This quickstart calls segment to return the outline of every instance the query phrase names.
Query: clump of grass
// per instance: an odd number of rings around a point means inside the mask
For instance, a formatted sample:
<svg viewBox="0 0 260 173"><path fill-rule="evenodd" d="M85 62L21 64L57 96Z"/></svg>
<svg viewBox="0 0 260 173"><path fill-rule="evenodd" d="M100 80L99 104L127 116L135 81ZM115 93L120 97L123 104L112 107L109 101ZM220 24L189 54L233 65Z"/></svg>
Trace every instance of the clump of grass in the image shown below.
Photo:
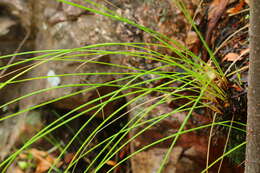
<svg viewBox="0 0 260 173"><path fill-rule="evenodd" d="M62 85L33 92L15 99L0 106L0 109L26 98L34 95L61 88L83 86L88 88L36 105L1 118L0 121L10 118L60 100L85 92L89 92L97 89L100 87L117 87L118 89L112 92L92 100L74 109L63 115L45 127L28 141L20 148L3 161L0 165L4 172L20 153L37 141L62 126L66 125L71 121L82 116L91 111L95 110L95 112L82 126L74 135L70 142L61 150L58 160L62 157L83 129L86 128L99 112L102 112L103 108L115 100L133 95L138 95L120 107L114 112L103 120L95 130L83 141L74 158L68 166L65 172L69 172L77 164L79 160L87 155L92 151L101 146L100 153L93 159L84 172L89 172L92 168L96 172L102 168L113 156L137 137L147 130L173 114L180 112L188 112L177 133L175 133L146 146L139 150L132 153L112 167L108 172L110 172L122 163L136 154L148 148L166 140L172 139L172 143L162 162L158 172L162 171L171 151L179 137L182 134L217 125L233 127L229 125L230 121L217 122L186 130L185 126L190 118L194 110L201 108L205 108L210 109L215 112L222 113L222 103L225 103L228 98L226 91L227 87L227 80L214 55L205 42L202 36L196 27L184 4L179 1L175 1L197 33L203 44L209 53L210 59L208 63L202 61L200 57L196 55L180 43L152 30L120 16L115 12L101 5L88 0L84 0L94 6L90 8L64 0L57 0L59 1L95 13L132 25L149 34L161 44L149 43L105 43L86 46L78 48L69 49L34 51L2 56L0 58L8 58L21 55L39 53L43 53L43 55L38 56L17 62L0 68L0 71L10 67L28 62L34 62L29 67L0 85L0 89L12 84L21 83L32 80L37 80L45 78L70 76L89 75L117 75L121 77L112 81L103 83L79 84ZM41 76L20 80L16 78L35 68L45 63L53 61L75 61L85 63L91 63L107 65L122 69L122 72L75 73L50 76ZM117 133L102 141L98 145L93 147L89 147L92 140L114 119L120 119L127 114L116 117L118 112L141 99L152 93L157 91L158 97L156 103L134 114L128 122ZM162 66L149 70L104 62L100 62L93 59L85 60L80 58L85 56L110 55L118 55L153 60L162 64ZM144 119L158 105L180 99L188 99L187 103L178 107L170 112L151 119ZM176 58L144 47L148 45L162 47L170 50L176 54ZM112 46L123 46L136 50L132 52L124 50L116 51L111 51L108 47ZM151 88L146 88L147 84L158 81L167 78L167 82ZM123 141L131 131L141 126L144 128L126 141ZM165 67L173 67L181 69L181 72L172 72L164 71ZM220 159L245 144L245 143L236 146L223 155ZM155 77L145 81L139 79L152 73ZM96 102L101 103L78 113L78 111ZM180 95L181 91L190 91L195 94L189 95ZM177 88L169 85L177 82L181 84ZM137 108L139 104L128 112L132 112ZM215 162L207 167L206 170L211 167ZM99 160L102 154L103 159ZM55 163L49 172L54 168ZM102 101L105 97L107 101ZM236 130L244 131L238 128ZM126 69L130 71L126 73Z"/></svg>

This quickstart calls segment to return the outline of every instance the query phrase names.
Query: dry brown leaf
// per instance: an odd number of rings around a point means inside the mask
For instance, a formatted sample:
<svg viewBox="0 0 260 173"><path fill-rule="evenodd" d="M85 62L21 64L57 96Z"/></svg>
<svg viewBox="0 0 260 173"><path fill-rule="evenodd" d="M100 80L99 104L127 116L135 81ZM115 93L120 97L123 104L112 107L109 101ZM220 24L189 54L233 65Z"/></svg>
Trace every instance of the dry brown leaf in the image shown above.
<svg viewBox="0 0 260 173"><path fill-rule="evenodd" d="M196 33L197 32L191 31L189 33L188 31L187 37L185 41L185 42L187 45L191 45L197 42L198 41L198 37Z"/></svg>
<svg viewBox="0 0 260 173"><path fill-rule="evenodd" d="M43 173L49 169L54 164L56 160L57 159L48 153L49 152L41 151L36 149L32 149L28 151L30 152L29 153L33 155L33 156L36 160L37 164L36 165L36 169L35 173ZM58 161L56 165L56 167L58 167L63 163L59 161Z"/></svg>
<svg viewBox="0 0 260 173"><path fill-rule="evenodd" d="M235 84L234 83L231 87L235 89L236 91L241 92L243 91L243 88Z"/></svg>
<svg viewBox="0 0 260 173"><path fill-rule="evenodd" d="M222 60L222 62L224 61L228 61L232 62L242 60L244 55L248 54L250 50L251 49L248 48L244 49L240 51L240 55L236 53L229 53L226 55L225 56Z"/></svg>
<svg viewBox="0 0 260 173"><path fill-rule="evenodd" d="M245 3L245 0L240 0L240 2L234 7L227 10L227 13L230 14L235 14L242 10L243 7Z"/></svg>
<svg viewBox="0 0 260 173"><path fill-rule="evenodd" d="M106 162L107 165L114 166L118 163L112 160L110 160Z"/></svg>
<svg viewBox="0 0 260 173"><path fill-rule="evenodd" d="M230 53L226 54L224 58L223 57L222 62L225 61L229 61L233 62L234 61L241 60L241 56L240 58L239 54L235 53Z"/></svg>
<svg viewBox="0 0 260 173"><path fill-rule="evenodd" d="M20 153L22 154L19 154L19 159L27 159L28 157L28 155L24 153Z"/></svg>
<svg viewBox="0 0 260 173"><path fill-rule="evenodd" d="M15 167L12 171L14 173L26 173L19 168L19 167Z"/></svg>
<svg viewBox="0 0 260 173"><path fill-rule="evenodd" d="M239 56L242 56L249 53L250 49L249 48L241 50L240 54L242 54Z"/></svg>
<svg viewBox="0 0 260 173"><path fill-rule="evenodd" d="M75 153L69 153L65 155L64 159L65 163L70 163L74 157L75 155Z"/></svg>
<svg viewBox="0 0 260 173"><path fill-rule="evenodd" d="M211 46L213 39L212 41L212 36L214 28L216 27L219 20L224 13L225 10L228 4L229 0L213 0L210 5L208 10L207 27L206 33L205 36L205 40L209 47L210 46ZM202 60L206 62L207 60L208 62L208 58L206 49L205 48L202 52Z"/></svg>
<svg viewBox="0 0 260 173"><path fill-rule="evenodd" d="M214 0L210 5L208 15L208 23L206 37L206 41L209 45L209 40L210 42L212 32L220 18L223 15L224 11L225 10L229 0Z"/></svg>

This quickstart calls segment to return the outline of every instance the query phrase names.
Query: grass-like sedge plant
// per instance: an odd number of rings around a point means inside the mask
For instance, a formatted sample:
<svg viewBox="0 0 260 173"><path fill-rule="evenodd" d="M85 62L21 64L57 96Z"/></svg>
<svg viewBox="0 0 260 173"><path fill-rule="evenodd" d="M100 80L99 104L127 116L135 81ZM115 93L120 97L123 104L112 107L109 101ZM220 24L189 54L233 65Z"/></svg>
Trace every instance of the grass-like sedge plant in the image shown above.
<svg viewBox="0 0 260 173"><path fill-rule="evenodd" d="M37 104L4 117L0 117L0 122L10 118L58 101L70 97L86 92L91 92L101 87L117 87L118 89L105 95L101 95L59 117L54 121L42 129L21 147L0 163L1 167L4 173L12 162L16 159L18 155L40 139L45 137L60 127L65 126L70 122L94 110L95 111L70 140L61 150L56 162L65 154L73 142L78 138L80 133L84 130L104 107L117 99L126 98L132 95L138 95L120 107L110 115L103 119L102 123L85 139L80 139L81 145L78 149L77 153L64 172L74 169L80 159L87 156L90 152L102 146L99 153L86 168L84 172L92 171L97 172L123 148L140 135L166 118L171 116L175 113L186 112L187 114L179 129L176 133L150 144L126 157L111 168L109 172L113 171L116 167L136 154L157 144L166 140L172 139L172 143L162 162L158 172L162 171L171 151L175 145L180 135L201 129L211 127L216 125L227 126L236 130L244 131L241 129L231 126L229 121L217 122L190 129L184 129L194 110L200 108L205 108L210 109L215 112L221 113L221 103L227 100L226 88L227 82L226 77L214 55L207 45L182 2L176 0L175 2L198 35L201 41L208 52L210 63L202 61L200 57L196 55L181 44L159 33L125 18L119 15L115 12L101 5L89 0L84 0L93 6L93 8L86 7L66 0L56 0L70 5L123 22L130 24L151 35L159 43L103 43L85 46L79 48L25 52L2 56L1 59L22 55L29 55L41 53L41 55L23 60L4 66L0 67L0 71L8 68L30 62L31 64L6 81L1 83L0 90L11 84L23 83L29 81L54 77L79 76L91 76L110 75L119 76L117 79L103 83L93 83L61 85L55 87L38 90L14 99L0 106L1 109L9 105L20 101L28 97L61 88L85 86L85 89L51 100ZM82 63L87 66L90 63L106 65L118 69L114 72L76 73L62 74L51 76L36 76L32 78L22 79L18 79L18 77L45 63L55 62L53 61L70 61ZM141 69L137 67L131 67L124 65L97 61L95 57L104 55L117 55L152 60L164 64L151 70ZM102 132L107 125L116 120L127 116L127 113L132 113L131 119L115 134L102 141L96 146L90 148L90 144L98 133ZM189 101L168 113L147 120L145 118L155 107L167 102L185 98ZM118 113L123 109L152 93L157 92L159 96L152 101L158 101L138 112L136 110L149 102L139 103L134 107L118 117ZM176 58L147 48L147 45L167 48L176 54ZM128 140L124 141L129 132L141 126L144 128ZM146 87L149 83L158 81L166 78L168 82L149 88ZM133 48L135 51L120 50L112 51L108 48L112 46ZM181 71L172 72L164 71L165 67L178 67ZM155 77L146 81L139 80L141 77L152 73ZM83 111L79 112L82 108L98 102L98 104ZM183 91L192 91L193 95L186 95L178 94ZM244 144L244 143L222 155L223 157ZM177 87L174 87L170 85L177 82L182 84ZM53 169L58 170L54 163L48 172ZM205 171L215 163L222 158L221 158L209 165ZM105 157L98 161L101 155ZM91 58L86 60L86 56ZM123 72L118 72L120 68Z"/></svg>

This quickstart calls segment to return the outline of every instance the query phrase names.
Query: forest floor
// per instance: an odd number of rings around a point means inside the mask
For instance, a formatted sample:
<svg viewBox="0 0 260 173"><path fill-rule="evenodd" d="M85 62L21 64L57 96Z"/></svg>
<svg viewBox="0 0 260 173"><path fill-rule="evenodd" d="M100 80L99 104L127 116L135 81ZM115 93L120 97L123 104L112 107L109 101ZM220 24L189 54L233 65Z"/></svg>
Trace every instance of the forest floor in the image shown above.
<svg viewBox="0 0 260 173"><path fill-rule="evenodd" d="M222 113L216 121L221 120L231 120L246 123L247 87L249 52L249 37L248 33L249 23L249 2L246 0L221 0L203 1L200 5L198 1L194 0L196 5L190 6L188 9L195 12L194 20L197 26L203 35L207 44L213 52L223 70L227 74L228 86L227 92L229 97L225 103L220 103L222 108ZM55 161L56 157L60 154L64 146L83 124L88 118L84 117L70 123L38 141L28 149L18 156L15 162L15 173L43 173L47 171ZM151 28L156 30L181 42L189 48L194 53L201 56L204 61L208 61L208 55L202 44L194 30L185 30L184 34L181 28L191 28L182 16L175 19L169 14L176 13L172 11L163 12L161 7L155 8L156 2L154 6L145 5L136 12L143 19L138 21L145 25L151 25L150 20L157 20L160 24ZM193 154L193 150L207 153L208 147L209 129L182 135L178 142L175 152L173 163L175 164L176 173L186 172L195 173L199 172L205 168L205 162L207 155ZM23 130L23 134L16 147L20 147L26 138L51 122L61 115L69 111L71 109L59 109L49 106L42 109L39 115L37 111L29 113L27 124ZM113 173L124 173L128 172L139 173L146 173L140 169L151 169L144 166L153 164L158 165L158 158L166 151L164 150L169 144L166 142L147 152L140 153L132 160L125 163L115 169ZM226 139L231 140L226 148L231 148L241 143L245 140L245 134L234 133L230 133L228 128L218 128L209 153L210 163L223 154L223 149L226 145ZM244 148L241 151L226 157L221 165L220 172L227 173L242 173L244 168ZM163 121L160 128L148 131L135 141L140 147L148 144L150 140L155 140L164 136L165 128L179 128L179 124L174 124L170 121ZM61 172L65 170L75 155L78 147L82 144L79 137L72 146L59 161L56 165L58 169L51 172ZM206 110L201 110L194 113L192 118L188 123L187 127L194 127L208 123L213 121L212 111ZM128 121L125 119L119 121L109 126L92 141L89 147L97 145L101 141L109 137L119 130ZM127 145L100 170L100 172L105 172L121 160L131 153L131 146ZM81 173L94 157L99 154L100 150L95 150L87 157L83 157L78 163L74 171ZM86 129L79 135L88 136L98 126L102 119L98 118L93 121L91 128ZM177 103L173 103L160 107L158 111L166 111L184 103L181 101ZM218 172L220 164L218 163L209 171L213 173ZM152 11L153 9L155 13L161 13L157 19L147 13ZM150 157L154 159L149 163L142 165L142 161ZM144 42L148 42L152 39L147 36L142 36ZM176 28L179 28L180 33L177 38L173 34L177 33ZM132 37L126 36L126 41L131 41ZM172 20L177 20L179 24L172 24ZM191 170L186 169L190 166L195 168ZM133 169L133 164L139 164ZM168 54L167 49L163 53ZM42 121L43 114L45 118ZM144 62L148 64L152 62Z"/></svg>

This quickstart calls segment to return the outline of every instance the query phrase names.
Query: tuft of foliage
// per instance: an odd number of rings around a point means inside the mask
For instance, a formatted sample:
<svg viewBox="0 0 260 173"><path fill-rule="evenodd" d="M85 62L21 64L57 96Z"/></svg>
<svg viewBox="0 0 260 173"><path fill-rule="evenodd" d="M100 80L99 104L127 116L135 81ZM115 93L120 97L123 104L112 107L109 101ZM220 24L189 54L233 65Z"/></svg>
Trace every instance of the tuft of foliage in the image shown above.
<svg viewBox="0 0 260 173"><path fill-rule="evenodd" d="M41 107L48 104L85 92L96 90L100 87L117 87L117 90L94 99L60 116L54 121L45 127L29 140L20 148L3 161L0 165L4 173L21 152L25 150L38 140L43 138L57 129L61 127L91 111L95 112L91 116L74 135L72 139L62 148L58 160L62 157L74 141L79 138L79 134L87 127L98 113L102 112L103 108L115 100L137 94L139 95L121 106L114 112L102 121L96 128L81 144L72 160L64 172L68 172L75 167L81 158L83 158L95 149L99 148L100 152L91 162L84 171L88 172L93 169L97 172L113 157L123 148L141 134L172 114L180 112L187 112L186 117L177 132L148 145L141 149L131 154L113 166L108 172L112 172L118 166L136 154L163 141L171 139L172 142L162 162L158 173L162 170L171 151L182 134L206 128L217 125L224 126L233 127L229 125L229 121L213 122L209 124L189 129L185 129L186 124L195 110L202 108L209 109L220 114L223 113L223 107L228 99L227 88L227 80L214 55L207 45L182 2L176 0L175 3L179 7L198 35L201 41L208 52L210 58L208 63L201 60L201 58L176 41L121 16L115 12L89 0L84 0L93 6L93 8L86 7L66 0L57 0L60 2L70 5L132 25L149 34L161 44L149 43L105 43L86 46L78 48L68 49L36 51L26 52L9 55L1 56L1 59L22 55L28 55L37 53L41 53L42 55L17 62L6 66L0 67L0 70L28 62L34 62L33 65L24 70L8 80L0 84L0 90L8 85L46 78L85 75L118 75L120 78L105 83L75 84L57 86L36 91L20 97L13 100L0 106L1 109L11 104L31 96L51 90L69 87L86 86L87 88L28 108L0 118L1 121ZM18 77L35 68L43 64L52 61L75 61L85 63L99 63L117 68L121 68L123 72L95 73L76 73L37 77L19 80ZM129 120L118 132L104 140L95 146L89 147L91 142L115 117L118 119L123 117L116 117L121 110L134 103L138 103L144 97L153 92L158 92L158 101L144 110L135 113ZM79 58L85 56L95 56L98 55L119 55L152 60L163 64L162 66L148 70L92 60L84 60ZM167 102L179 99L185 99L189 101L185 104L180 106L170 112L151 119L145 120L145 118L155 107ZM175 53L177 57L161 54L144 46L151 45L166 48ZM107 47L112 46L122 46L132 48L136 51L132 52L123 50L119 51L112 51ZM217 161L243 146L245 143L232 145L233 148L224 153ZM129 139L125 141L125 137L133 130L140 126L145 127ZM166 82L152 88L145 87L150 83L158 81L166 78L168 82ZM174 67L181 70L175 72L163 71L167 67ZM96 102L100 102L100 104L89 108L79 113L78 111ZM143 81L139 78L152 74L156 77ZM192 95L185 95L179 94L183 91L191 91ZM177 82L181 84L176 87L170 85ZM205 169L206 170L215 164L215 161ZM54 163L49 172L53 169L57 169ZM125 72L125 68L131 71L132 72ZM238 128L235 130L240 130L244 133L243 129Z"/></svg>

